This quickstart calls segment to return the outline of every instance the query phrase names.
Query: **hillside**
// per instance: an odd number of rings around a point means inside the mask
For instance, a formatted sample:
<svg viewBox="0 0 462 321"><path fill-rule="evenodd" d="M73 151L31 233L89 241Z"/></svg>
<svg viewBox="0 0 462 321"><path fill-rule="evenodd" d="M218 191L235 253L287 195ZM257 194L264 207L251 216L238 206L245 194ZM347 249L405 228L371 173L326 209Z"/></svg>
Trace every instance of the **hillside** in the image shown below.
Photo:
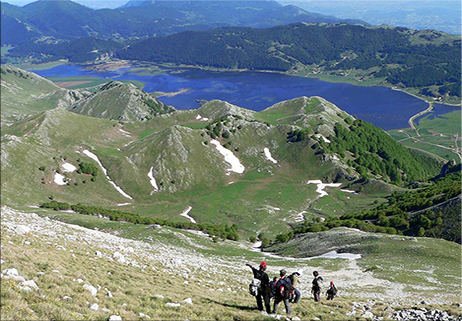
<svg viewBox="0 0 462 321"><path fill-rule="evenodd" d="M67 108L71 111L77 113L94 117L103 118L114 119L122 121L145 121L150 119L155 116L174 111L174 108L167 106L143 91L136 88L132 83L109 82L98 89L95 93L83 100L80 100Z"/></svg>
<svg viewBox="0 0 462 321"><path fill-rule="evenodd" d="M300 23L266 29L232 28L223 28L199 32L190 31L169 36L146 39L134 44L118 52L117 56L123 59L149 61L159 63L165 62L199 66L233 69L288 71L308 76L330 75L349 76L359 81L375 80L377 84L385 84L408 88L415 88L420 94L434 97L447 95L460 100L460 41L457 37L434 31L416 31L403 28L379 27L368 27L342 24L338 25L314 25Z"/></svg>
<svg viewBox="0 0 462 321"><path fill-rule="evenodd" d="M85 223L86 228L59 222L54 219L66 219L67 213L53 215L37 210L38 215L2 207L2 260L1 313L2 319L18 319L39 320L56 318L77 320L92 319L106 320L115 314L123 320L146 319L160 320L171 319L214 319L267 320L285 317L282 309L270 318L255 310L254 298L248 294L248 284L251 280L251 270L244 266L247 261L253 264L265 260L268 264L268 272L271 279L282 268L300 272L302 298L299 304L293 306L292 320L325 319L348 320L354 315L362 318L383 317L387 320L399 320L402 315L423 312L429 321L444 318L450 321L460 317L459 298L454 291L456 279L460 278L460 251L455 244L439 240L395 238L344 230L337 233L345 237L365 237L370 244L380 240L382 245L400 254L393 258L385 250L369 255L344 255L350 259L343 259L338 254L298 259L282 257L251 251L249 242L212 243L208 237L190 232L161 227L140 228L136 225L111 222L94 217ZM326 281L334 280L340 292L335 301L314 304L309 293L312 270L318 270ZM445 265L433 255L445 252ZM402 265L396 270L396 257ZM426 267L436 271L432 274ZM386 262L392 262L390 268Z"/></svg>
<svg viewBox="0 0 462 321"><path fill-rule="evenodd" d="M55 85L50 81L35 74L7 65L1 65L1 107L2 126L27 117L31 115L36 115L44 111L58 107L66 107L74 102L84 97L82 93L75 91L66 90Z"/></svg>
<svg viewBox="0 0 462 321"><path fill-rule="evenodd" d="M1 38L2 45L17 45L47 39L74 39L84 37L108 38L121 40L166 35L188 30L203 30L221 26L241 26L264 27L297 22L321 23L319 22L332 23L343 22L362 23L358 20L338 19L334 17L310 13L295 6L283 6L274 1L228 1L224 2L208 1L177 1L173 4L169 1L142 2L115 9L108 9L94 10L80 4L67 0L52 1L40 0L21 7L16 7L2 1Z"/></svg>
<svg viewBox="0 0 462 321"><path fill-rule="evenodd" d="M42 42L26 42L18 45L8 52L7 56L2 57L2 63L21 61L41 62L54 61L61 59L66 59L71 62L77 63L81 63L89 61L95 61L107 59L112 56L116 50L125 47L120 43L115 41L98 39L91 37L82 37L80 38L56 43Z"/></svg>
<svg viewBox="0 0 462 321"><path fill-rule="evenodd" d="M400 186L405 186L413 179L426 180L438 174L442 165L430 158L423 158L406 150L376 127L369 124L367 140L384 140L383 149L362 151L347 157L331 147L339 134L338 126L353 131L354 118L320 97L303 97L279 103L261 112L254 112L217 100L206 102L197 110L173 111L128 83L109 82L67 108L73 112L57 108L16 123L2 132L2 201L17 206L35 206L51 199L72 204L79 203L113 209L118 208L144 216L166 219L170 221L207 223L212 221L239 226L241 236L247 237L259 230L265 230L272 235L291 230L291 226L311 217L335 217L371 207ZM412 166L399 166L400 180L393 180L375 171L374 163L362 163L362 154L400 164L411 162ZM320 197L318 188L310 182L334 183L327 197ZM354 195L342 190L341 185L365 191ZM375 182L364 182L364 177L376 178ZM243 200L238 204L234 203L236 198Z"/></svg>

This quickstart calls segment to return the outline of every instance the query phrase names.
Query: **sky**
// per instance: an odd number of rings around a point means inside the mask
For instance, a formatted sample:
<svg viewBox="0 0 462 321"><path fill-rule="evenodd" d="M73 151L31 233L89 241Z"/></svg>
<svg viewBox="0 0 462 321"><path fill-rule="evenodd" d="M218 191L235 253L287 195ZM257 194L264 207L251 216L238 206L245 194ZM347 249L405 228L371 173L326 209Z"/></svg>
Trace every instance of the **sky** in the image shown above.
<svg viewBox="0 0 462 321"><path fill-rule="evenodd" d="M94 8L115 8L120 6L128 2L130 0L72 0L72 1ZM35 1L36 0L1 0L14 5L22 6ZM432 1L424 0L391 0L394 2L436 2L436 0L430 0ZM313 2L321 2L326 0L295 0L295 1L308 3ZM350 2L354 2L359 0L335 0L333 1ZM386 1L380 0L367 0L370 1L384 2ZM449 1L460 2L460 0L444 0ZM223 1L228 1L226 0L220 0ZM48 0L53 1L55 0ZM214 0L212 1L218 1Z"/></svg>

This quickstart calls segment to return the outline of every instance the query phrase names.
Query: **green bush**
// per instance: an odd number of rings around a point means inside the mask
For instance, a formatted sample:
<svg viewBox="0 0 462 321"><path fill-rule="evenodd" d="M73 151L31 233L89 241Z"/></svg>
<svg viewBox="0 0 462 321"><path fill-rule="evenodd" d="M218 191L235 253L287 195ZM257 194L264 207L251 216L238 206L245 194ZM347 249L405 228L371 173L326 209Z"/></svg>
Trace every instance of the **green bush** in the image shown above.
<svg viewBox="0 0 462 321"><path fill-rule="evenodd" d="M97 176L99 170L97 166L96 165L91 163L87 163L81 162L79 165L79 169L76 171L80 174L89 174L95 177Z"/></svg>
<svg viewBox="0 0 462 321"><path fill-rule="evenodd" d="M86 215L101 215L108 218L112 221L121 221L130 222L136 224L143 224L147 225L158 224L164 226L168 226L181 229L188 229L199 230L219 238L237 241L239 237L237 232L239 227L235 224L231 225L220 224L202 223L198 224L189 222L175 222L162 219L147 217L142 217L137 214L116 210L112 210L99 207L82 205L82 204L71 205L67 203L52 201L53 197L49 196L51 202L42 203L39 207L46 208L50 208L57 211L62 210L67 210L71 209L75 212Z"/></svg>
<svg viewBox="0 0 462 321"><path fill-rule="evenodd" d="M262 242L261 246L263 247L267 247L270 243L270 240L268 238L264 237L261 241Z"/></svg>

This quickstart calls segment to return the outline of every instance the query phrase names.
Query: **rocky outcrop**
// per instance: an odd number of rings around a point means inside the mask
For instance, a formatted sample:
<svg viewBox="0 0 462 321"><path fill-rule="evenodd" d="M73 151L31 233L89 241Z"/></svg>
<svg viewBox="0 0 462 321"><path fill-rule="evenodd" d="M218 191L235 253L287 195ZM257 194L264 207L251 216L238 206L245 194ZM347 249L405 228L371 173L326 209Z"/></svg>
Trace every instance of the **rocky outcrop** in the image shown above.
<svg viewBox="0 0 462 321"><path fill-rule="evenodd" d="M69 110L81 114L101 118L115 119L123 121L146 121L157 115L173 112L174 108L166 105L151 96L147 93L139 89L131 83L123 83L114 81L105 84L95 93L85 99L81 100L69 107Z"/></svg>

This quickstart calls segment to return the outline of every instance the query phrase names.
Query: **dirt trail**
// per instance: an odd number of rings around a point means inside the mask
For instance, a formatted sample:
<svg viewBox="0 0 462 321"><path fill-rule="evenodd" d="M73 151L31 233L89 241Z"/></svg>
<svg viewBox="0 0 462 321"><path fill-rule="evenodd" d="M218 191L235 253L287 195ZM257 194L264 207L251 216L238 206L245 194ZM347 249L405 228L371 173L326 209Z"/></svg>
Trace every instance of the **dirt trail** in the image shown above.
<svg viewBox="0 0 462 321"><path fill-rule="evenodd" d="M423 115L432 111L434 107L433 104L434 103L429 103L429 107L426 109L412 116L408 121L409 124L412 129L416 132L417 136L420 136L420 133L419 133L417 128L414 123L414 120L419 117Z"/></svg>

